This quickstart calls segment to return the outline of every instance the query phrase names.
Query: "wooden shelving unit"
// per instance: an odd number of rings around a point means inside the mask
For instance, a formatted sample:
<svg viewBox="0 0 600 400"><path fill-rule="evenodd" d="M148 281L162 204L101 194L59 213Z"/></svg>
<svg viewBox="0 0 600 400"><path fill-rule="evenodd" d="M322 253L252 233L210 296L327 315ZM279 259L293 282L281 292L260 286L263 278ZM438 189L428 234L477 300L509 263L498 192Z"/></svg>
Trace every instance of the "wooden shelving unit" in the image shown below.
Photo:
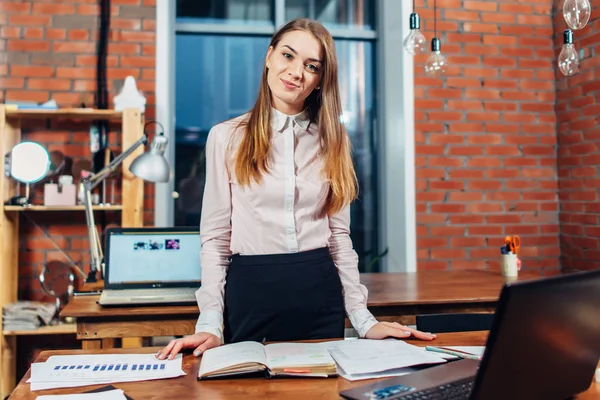
<svg viewBox="0 0 600 400"><path fill-rule="evenodd" d="M21 206L4 206L4 212L28 212L55 211L53 212L62 211L85 211L84 205L68 206L51 206L36 205L32 206L25 207ZM96 211L120 211L124 208L122 205L109 205L105 206L101 205L96 205L91 208Z"/></svg>
<svg viewBox="0 0 600 400"><path fill-rule="evenodd" d="M122 112L112 110L72 109L47 110L41 109L15 109L0 103L0 154L7 154L21 139L21 121L29 119L46 119L76 122L80 121L107 120L121 121L121 144L123 149L127 149L142 136L144 123L142 113L137 109L127 109ZM21 206L5 206L4 202L16 194L14 181L5 176L4 160L0 160L0 191L2 198L0 205L0 308L17 300L18 284L19 219L21 212L70 212L75 211L84 212L84 206L60 207L34 206L25 208ZM143 181L129 172L130 163L144 150L141 146L126 159L121 166L122 174L122 205L100 206L93 207L99 212L106 211L120 211L122 227L143 227L143 210L144 188ZM11 393L16 383L16 336L24 335L69 334L74 332L74 326L60 326L56 327L44 327L34 331L0 332L0 400Z"/></svg>
<svg viewBox="0 0 600 400"><path fill-rule="evenodd" d="M61 324L47 326L43 326L35 330L4 331L2 331L2 336L24 336L47 335L76 334L76 323L65 323Z"/></svg>
<svg viewBox="0 0 600 400"><path fill-rule="evenodd" d="M6 115L8 118L31 119L42 119L46 118L57 119L84 120L97 120L101 119L108 120L121 120L123 113L113 110L80 109L70 108L53 110L39 109L13 109L6 105Z"/></svg>

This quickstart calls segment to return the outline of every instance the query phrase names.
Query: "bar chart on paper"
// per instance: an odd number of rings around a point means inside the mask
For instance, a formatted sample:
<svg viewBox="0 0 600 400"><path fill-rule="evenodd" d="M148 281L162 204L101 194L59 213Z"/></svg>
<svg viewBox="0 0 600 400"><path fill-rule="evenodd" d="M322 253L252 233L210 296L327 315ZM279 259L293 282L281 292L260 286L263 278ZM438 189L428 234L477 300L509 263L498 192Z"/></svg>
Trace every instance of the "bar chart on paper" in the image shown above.
<svg viewBox="0 0 600 400"><path fill-rule="evenodd" d="M181 354L173 360L157 360L153 354L104 354L102 355L61 356L52 356L44 363L33 363L31 369L31 390L39 390L51 388L83 386L93 384L162 379L177 377L185 374L182 370L182 359Z"/></svg>
<svg viewBox="0 0 600 400"><path fill-rule="evenodd" d="M164 371L166 368L166 362L160 363L134 364L130 365L127 363L112 363L79 365L67 364L61 364L54 366L53 371L64 372L71 374L71 372L87 372L91 370L93 372L100 372L100 376L103 371L109 372L128 371L128 370L141 372L146 371L156 371L160 370Z"/></svg>

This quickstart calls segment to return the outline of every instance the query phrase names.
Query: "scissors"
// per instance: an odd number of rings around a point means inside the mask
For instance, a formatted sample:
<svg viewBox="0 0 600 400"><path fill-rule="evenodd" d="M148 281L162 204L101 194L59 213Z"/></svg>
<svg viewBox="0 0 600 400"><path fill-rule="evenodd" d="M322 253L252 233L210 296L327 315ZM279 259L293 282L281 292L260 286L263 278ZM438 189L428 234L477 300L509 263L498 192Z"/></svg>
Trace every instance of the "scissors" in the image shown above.
<svg viewBox="0 0 600 400"><path fill-rule="evenodd" d="M519 249L521 245L521 241L520 236L517 235L513 236L506 236L505 239L505 246L514 254L518 254Z"/></svg>

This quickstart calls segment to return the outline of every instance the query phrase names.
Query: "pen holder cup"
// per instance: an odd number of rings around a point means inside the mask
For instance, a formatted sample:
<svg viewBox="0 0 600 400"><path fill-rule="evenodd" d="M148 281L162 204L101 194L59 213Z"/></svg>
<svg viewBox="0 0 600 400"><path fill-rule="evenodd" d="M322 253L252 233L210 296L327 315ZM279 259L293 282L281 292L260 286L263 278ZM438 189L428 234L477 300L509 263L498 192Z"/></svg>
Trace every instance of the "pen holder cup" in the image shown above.
<svg viewBox="0 0 600 400"><path fill-rule="evenodd" d="M518 269L517 254L503 254L501 261L501 269L503 277L509 280L515 280L518 276Z"/></svg>

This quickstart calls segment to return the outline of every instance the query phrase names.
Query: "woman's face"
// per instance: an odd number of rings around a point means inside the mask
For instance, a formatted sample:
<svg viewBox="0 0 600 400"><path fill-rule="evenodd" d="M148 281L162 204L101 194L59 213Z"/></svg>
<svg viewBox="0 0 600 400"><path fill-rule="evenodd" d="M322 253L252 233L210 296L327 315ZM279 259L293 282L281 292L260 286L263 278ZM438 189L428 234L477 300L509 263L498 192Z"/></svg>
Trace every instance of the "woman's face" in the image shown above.
<svg viewBox="0 0 600 400"><path fill-rule="evenodd" d="M316 38L310 33L303 31L292 31L283 35L275 48L269 47L266 59L267 71L267 80L272 96L273 106L278 110L289 115L297 114L303 110L305 100L319 85L321 79L323 64L322 48Z"/></svg>

